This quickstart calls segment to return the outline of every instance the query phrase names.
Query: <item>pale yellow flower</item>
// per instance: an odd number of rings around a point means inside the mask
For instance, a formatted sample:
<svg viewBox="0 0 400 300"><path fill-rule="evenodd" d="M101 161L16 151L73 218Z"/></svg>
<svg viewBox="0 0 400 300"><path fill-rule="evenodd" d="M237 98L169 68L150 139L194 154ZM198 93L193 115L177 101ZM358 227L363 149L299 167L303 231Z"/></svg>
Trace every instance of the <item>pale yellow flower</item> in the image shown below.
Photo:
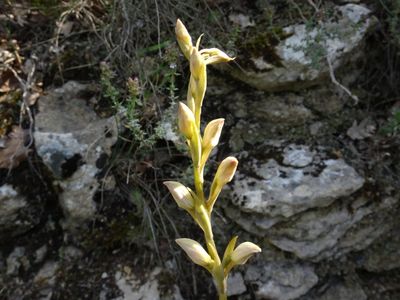
<svg viewBox="0 0 400 300"><path fill-rule="evenodd" d="M165 180L164 185L166 185L177 204L180 208L190 211L193 210L194 206L194 200L190 192L187 187L178 182L172 181L166 181Z"/></svg>
<svg viewBox="0 0 400 300"><path fill-rule="evenodd" d="M189 140L191 139L194 134L195 128L195 117L192 111L188 106L181 102L179 103L178 114L178 125L181 133Z"/></svg>
<svg viewBox="0 0 400 300"><path fill-rule="evenodd" d="M193 48L192 41L191 37L186 28L180 20L178 19L176 23L175 30L176 35L178 43L184 55L187 59L190 59L190 56Z"/></svg>
<svg viewBox="0 0 400 300"><path fill-rule="evenodd" d="M213 264L213 260L212 259L205 249L197 242L191 239L185 238L179 238L181 239L176 239L176 241L180 247L184 250L189 257L194 263L204 267L208 268Z"/></svg>
<svg viewBox="0 0 400 300"><path fill-rule="evenodd" d="M261 252L261 248L255 244L251 242L244 242L239 245L231 254L231 261L236 265L241 265L246 263L247 261L253 254Z"/></svg>

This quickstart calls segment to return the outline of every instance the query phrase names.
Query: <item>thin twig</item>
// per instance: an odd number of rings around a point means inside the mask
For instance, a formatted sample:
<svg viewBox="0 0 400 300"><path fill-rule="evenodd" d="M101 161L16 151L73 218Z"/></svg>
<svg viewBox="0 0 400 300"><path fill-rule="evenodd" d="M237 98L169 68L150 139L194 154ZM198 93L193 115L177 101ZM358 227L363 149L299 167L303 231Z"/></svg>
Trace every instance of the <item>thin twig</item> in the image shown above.
<svg viewBox="0 0 400 300"><path fill-rule="evenodd" d="M160 58L162 58L162 54L160 46L161 42L160 24L160 15L159 11L158 4L157 0L154 0L156 8L157 22L157 35L158 49Z"/></svg>
<svg viewBox="0 0 400 300"><path fill-rule="evenodd" d="M35 71L35 64L33 63L32 67L27 77L26 81L21 78L15 70L11 67L7 66L7 69L11 71L16 79L17 79L20 85L23 92L22 97L22 104L20 110L20 127L22 128L22 124L23 115L25 111L28 116L29 120L29 142L27 146L25 147L29 148L33 143L33 125L34 121L32 113L29 107L29 103L28 98L30 94L30 92L34 84L33 85L34 80L33 76Z"/></svg>
<svg viewBox="0 0 400 300"><path fill-rule="evenodd" d="M326 57L328 63L330 76L333 83L341 89L349 96L354 100L355 104L358 104L359 98L355 95L346 87L339 82L338 82L334 73L334 69L332 65L331 59L330 58L328 54Z"/></svg>
<svg viewBox="0 0 400 300"><path fill-rule="evenodd" d="M308 22L308 20L304 15L301 9L297 3L293 0L289 0L292 5L297 9L299 13L301 18L302 18L303 22L306 23Z"/></svg>
<svg viewBox="0 0 400 300"><path fill-rule="evenodd" d="M317 14L319 11L319 6L318 8L319 4L317 5L312 1L314 0L308 0L308 2L315 10Z"/></svg>

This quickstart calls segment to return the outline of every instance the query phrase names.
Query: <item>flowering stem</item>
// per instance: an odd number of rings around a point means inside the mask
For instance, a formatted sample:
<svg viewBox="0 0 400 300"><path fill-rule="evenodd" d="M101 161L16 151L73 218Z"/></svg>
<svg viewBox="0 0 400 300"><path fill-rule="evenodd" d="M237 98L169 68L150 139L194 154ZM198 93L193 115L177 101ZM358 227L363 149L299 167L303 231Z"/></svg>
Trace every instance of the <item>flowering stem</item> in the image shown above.
<svg viewBox="0 0 400 300"><path fill-rule="evenodd" d="M235 157L228 157L223 160L218 168L211 186L207 200L204 194L204 180L203 175L206 162L213 148L217 146L224 121L222 118L211 121L206 127L202 137L200 128L201 122L201 109L207 86L207 75L206 68L208 64L230 61L234 59L220 50L215 48L199 50L201 35L194 46L187 30L180 20L177 20L175 30L179 46L187 59L189 60L191 73L187 95L187 105L180 103L178 113L178 124L181 132L187 140L193 163L194 181L195 191L188 188L177 182L164 182L174 197L179 207L184 208L193 218L203 231L206 244L207 251L197 242L190 239L177 239L176 241L195 263L207 269L213 277L219 296L219 300L227 300L227 277L230 270L233 266L245 263L249 256L262 250L256 245L247 241L235 248L237 237L233 238L226 248L222 262L215 244L211 223L211 213L215 202L224 185L232 181L238 162Z"/></svg>
<svg viewBox="0 0 400 300"><path fill-rule="evenodd" d="M213 234L210 215L206 207L204 195L203 182L204 184L202 166L194 166L194 178L197 197L200 199L199 203L196 203L196 215L199 219L198 221L202 226L207 247L208 252L214 261L215 265L212 271L212 275L215 281L216 287L218 291L219 296L219 300L227 300L226 290L227 290L226 278L224 275L224 270L219 256L217 250L214 239ZM194 148L193 151L197 151ZM201 132L196 132L199 134Z"/></svg>

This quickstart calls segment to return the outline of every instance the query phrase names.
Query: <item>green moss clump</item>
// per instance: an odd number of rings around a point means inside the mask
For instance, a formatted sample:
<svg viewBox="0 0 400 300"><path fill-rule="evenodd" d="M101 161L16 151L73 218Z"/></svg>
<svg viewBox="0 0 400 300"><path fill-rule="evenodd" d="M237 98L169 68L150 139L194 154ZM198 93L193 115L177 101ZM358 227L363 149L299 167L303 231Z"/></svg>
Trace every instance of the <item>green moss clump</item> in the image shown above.
<svg viewBox="0 0 400 300"><path fill-rule="evenodd" d="M275 66L279 67L283 67L282 60L276 51L276 46L278 46L281 41L292 35L284 31L282 27L271 27L267 31L255 33L256 32L252 32L248 34L249 38L240 46L238 44L239 50L243 53L244 57L261 57L267 62ZM256 29L250 31L257 31Z"/></svg>
<svg viewBox="0 0 400 300"><path fill-rule="evenodd" d="M283 27L268 27L266 31L259 30L261 26L258 26L249 30L248 30L244 36L243 40L238 39L235 43L240 52L240 59L246 64L252 64L249 58L252 57L262 57L266 62L278 67L283 67L282 60L276 51L276 47L279 43L292 35L293 34L284 32Z"/></svg>

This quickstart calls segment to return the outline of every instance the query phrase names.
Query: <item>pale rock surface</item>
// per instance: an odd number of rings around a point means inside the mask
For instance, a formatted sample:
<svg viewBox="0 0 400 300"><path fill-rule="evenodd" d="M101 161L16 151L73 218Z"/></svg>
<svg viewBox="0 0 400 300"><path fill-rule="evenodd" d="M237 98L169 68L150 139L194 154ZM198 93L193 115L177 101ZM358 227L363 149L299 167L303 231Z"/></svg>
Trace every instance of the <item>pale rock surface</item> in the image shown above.
<svg viewBox="0 0 400 300"><path fill-rule="evenodd" d="M161 274L162 270L161 268L156 268L145 276L144 283L142 278L138 278L133 274L125 274L124 272L118 271L115 274L115 280L116 284L121 291L123 295L115 299L116 300L183 300L178 287L174 285L169 287L166 291L164 286L162 289L157 278L157 276Z"/></svg>
<svg viewBox="0 0 400 300"><path fill-rule="evenodd" d="M250 170L258 177L250 177L239 172L236 175L236 180L233 186L233 203L238 206L245 212L249 212L261 213L273 217L282 217L286 218L311 208L329 206L334 200L351 194L361 188L365 180L357 174L355 170L340 159L328 159L309 169L300 168L280 165L276 160L271 159L264 163L255 160ZM291 164L297 166L311 163L312 155L303 151L301 156L296 149L295 151L286 151L285 160Z"/></svg>
<svg viewBox="0 0 400 300"><path fill-rule="evenodd" d="M375 23L374 18L370 17L370 10L361 5L351 3L341 6L337 6L335 9L338 19L324 22L318 27L310 30L303 24L292 25L282 29L286 32L292 35L280 42L276 49L276 53L281 59L281 66L275 66L266 62L259 61L254 65L262 67L258 70L244 70L243 67L239 68L225 68L230 72L232 76L258 89L268 91L294 90L303 88L309 86L320 84L329 78L329 68L324 55L328 55L334 69L347 65L361 56L363 51L363 41L367 33ZM320 48L325 50L319 54L320 57L315 58ZM320 41L315 43L317 36ZM314 66L317 62L318 66Z"/></svg>
<svg viewBox="0 0 400 300"><path fill-rule="evenodd" d="M283 154L283 164L288 165L294 167L304 167L312 163L313 159L315 153L314 152L310 150L308 146L300 145L290 145L284 149Z"/></svg>
<svg viewBox="0 0 400 300"><path fill-rule="evenodd" d="M343 282L339 282L335 284L331 284L327 290L321 295L312 299L319 300L368 300L367 296L359 284L353 282L349 284Z"/></svg>
<svg viewBox="0 0 400 300"><path fill-rule="evenodd" d="M338 258L348 253L366 249L377 239L391 229L396 218L396 207L399 201L399 195L388 196L372 199L361 192L365 182L364 178L342 159L332 159L321 147L314 149L301 145L290 144L280 149L278 144L273 152L276 157L264 160L247 159L237 173L227 198L232 200L221 202L227 216L250 233L267 239L269 243L284 251L292 253L300 259L316 262L326 259ZM373 261L377 259L370 253L370 268L373 269L379 263ZM392 250L388 249L388 254L394 255L394 245ZM393 265L390 258L386 265ZM247 153L239 156L248 157Z"/></svg>
<svg viewBox="0 0 400 300"><path fill-rule="evenodd" d="M67 218L66 226L73 226L90 219L94 216L96 210L93 197L100 186L100 181L95 177L100 170L96 164L102 154L110 154L112 145L116 142L118 131L115 118L101 119L95 113L79 95L90 87L70 80L60 88L48 91L46 95L39 98L39 112L36 117L36 128L34 136L37 152L54 175L64 192L60 194L60 203Z"/></svg>
<svg viewBox="0 0 400 300"><path fill-rule="evenodd" d="M231 113L239 119L230 130L230 146L235 151L243 150L245 143L252 145L263 143L270 138L285 132L286 134L291 133L298 128L303 127L305 123L313 119L314 116L311 110L305 106L305 98L301 95L293 93L289 93L277 95L273 94L255 93L250 95L239 93L230 94L228 106ZM310 98L316 96L312 95Z"/></svg>
<svg viewBox="0 0 400 300"><path fill-rule="evenodd" d="M223 203L226 215L252 234L265 238L279 249L292 253L299 258L316 262L330 258L337 258L351 252L364 250L378 238L390 230L396 217L394 208L399 201L399 195L372 200L356 192L361 190L366 180L342 159L333 159L325 154L323 148L314 149L301 145L291 144L280 150L281 158L262 160L250 159L237 173L229 193L232 204ZM371 252L371 269L373 269L373 257ZM393 255L395 251L388 249L388 253ZM275 151L279 153L279 146ZM394 265L390 261L387 265Z"/></svg>
<svg viewBox="0 0 400 300"><path fill-rule="evenodd" d="M229 276L227 282L228 286L227 295L230 296L239 295L245 293L247 289L245 283L244 284L244 279L241 273L239 272L232 272Z"/></svg>
<svg viewBox="0 0 400 300"><path fill-rule="evenodd" d="M348 207L341 205L335 205L328 208L317 210L312 210L304 213L299 217L279 226L277 226L270 231L271 242L280 249L294 253L297 257L314 261L320 261L327 258L333 257L335 258L351 251L358 251L366 248L376 239L390 229L392 209L399 199L387 199L378 203L368 204L368 199L359 199L352 203L363 202L362 206L356 207Z"/></svg>
<svg viewBox="0 0 400 300"><path fill-rule="evenodd" d="M245 281L255 282L258 287L256 291L257 299L285 300L296 299L305 294L318 282L318 276L316 275L312 266L307 264L300 264L289 262L277 262L265 263L263 266L256 266L254 265L248 266L245 277Z"/></svg>
<svg viewBox="0 0 400 300"><path fill-rule="evenodd" d="M30 221L23 217L30 211L30 207L26 200L24 196L20 195L17 190L14 189L14 187L8 184L5 184L0 187L0 237L9 235L13 236L24 232L30 229L34 224Z"/></svg>
<svg viewBox="0 0 400 300"><path fill-rule="evenodd" d="M7 258L6 262L7 268L6 274L9 275L17 275L21 266L23 265L23 263L25 255L25 248L23 247L16 247L9 255Z"/></svg>

